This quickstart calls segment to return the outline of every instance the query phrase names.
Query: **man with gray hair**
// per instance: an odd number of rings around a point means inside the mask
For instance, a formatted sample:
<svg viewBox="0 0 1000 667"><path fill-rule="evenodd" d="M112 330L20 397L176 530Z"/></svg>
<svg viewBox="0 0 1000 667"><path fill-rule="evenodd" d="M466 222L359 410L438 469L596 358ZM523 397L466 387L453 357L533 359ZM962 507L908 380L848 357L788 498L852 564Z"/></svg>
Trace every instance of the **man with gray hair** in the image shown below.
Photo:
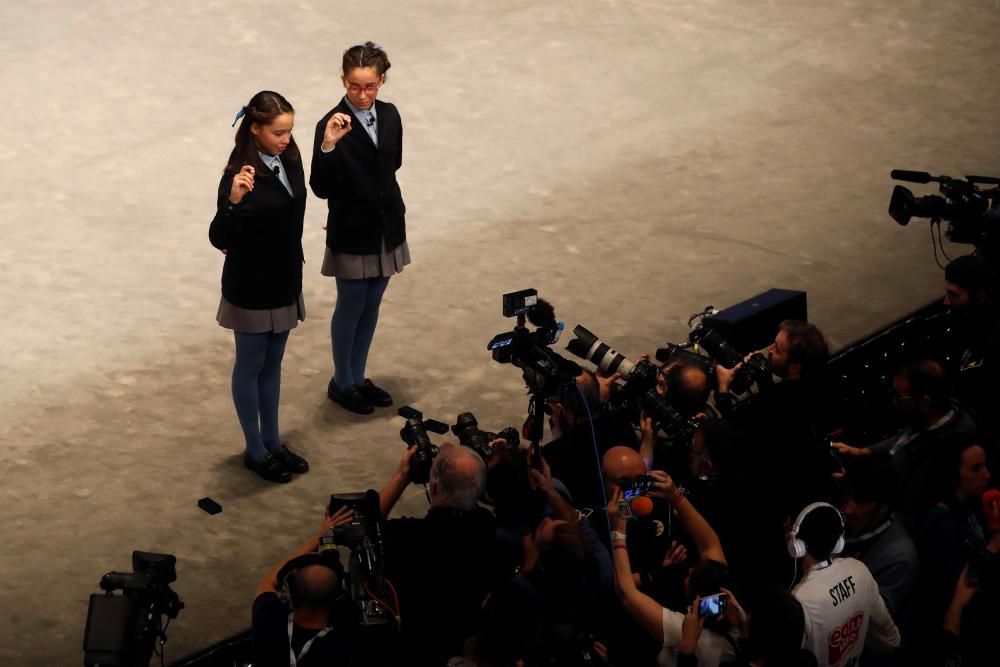
<svg viewBox="0 0 1000 667"><path fill-rule="evenodd" d="M452 443L444 443L432 463L427 491L431 506L423 518L403 517L385 521L385 576L398 592L400 611L400 664L443 664L452 656L461 655L465 639L475 634L482 622L482 604L489 592L510 574L501 571L495 535L496 527L493 515L478 504L485 487L486 468L481 458L471 449ZM409 462L417 448L411 447L404 455L396 472L380 493L382 514L387 516L411 481Z"/></svg>

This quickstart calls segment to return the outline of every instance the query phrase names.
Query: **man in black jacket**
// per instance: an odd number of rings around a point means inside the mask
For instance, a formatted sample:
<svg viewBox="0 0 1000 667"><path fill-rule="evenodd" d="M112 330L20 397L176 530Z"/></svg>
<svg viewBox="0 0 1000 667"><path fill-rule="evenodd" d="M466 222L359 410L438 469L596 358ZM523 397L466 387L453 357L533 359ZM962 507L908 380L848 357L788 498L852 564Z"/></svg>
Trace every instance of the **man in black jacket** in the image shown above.
<svg viewBox="0 0 1000 667"><path fill-rule="evenodd" d="M485 485L485 464L472 449L449 443L442 445L432 465L428 490L432 507L423 518L398 518L385 521L385 576L398 591L401 621L400 656L407 664L442 665L451 657L462 654L464 641L478 631L482 620L482 602L507 573L499 571L501 560L495 547L495 521L492 514L477 504ZM410 460L416 448L410 448L403 457L397 472L383 489L380 495L383 515L387 515L410 482Z"/></svg>
<svg viewBox="0 0 1000 667"><path fill-rule="evenodd" d="M723 415L734 419L744 430L750 442L750 460L772 502L766 503L785 517L792 515L804 505L817 499L834 500L834 491L827 466L821 450L822 412L821 380L829 353L823 333L814 325L799 321L784 321L781 325L773 343L766 351L771 373L780 380L763 390L744 405L734 408L728 389L742 364L730 370L718 364L716 368L717 384L716 403Z"/></svg>

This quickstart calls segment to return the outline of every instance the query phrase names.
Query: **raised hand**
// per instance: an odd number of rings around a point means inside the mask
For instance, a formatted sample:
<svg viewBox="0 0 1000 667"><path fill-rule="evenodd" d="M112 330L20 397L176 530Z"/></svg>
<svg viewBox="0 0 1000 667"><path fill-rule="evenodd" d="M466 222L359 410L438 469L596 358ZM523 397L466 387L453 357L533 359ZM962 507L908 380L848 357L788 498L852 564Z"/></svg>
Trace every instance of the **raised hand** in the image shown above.
<svg viewBox="0 0 1000 667"><path fill-rule="evenodd" d="M235 205L240 203L245 195L252 191L254 187L255 168L249 165L244 165L239 172L234 176L229 199L231 203Z"/></svg>
<svg viewBox="0 0 1000 667"><path fill-rule="evenodd" d="M324 129L324 137L322 147L326 151L332 150L335 145L351 130L351 115L337 112L333 114L328 121Z"/></svg>

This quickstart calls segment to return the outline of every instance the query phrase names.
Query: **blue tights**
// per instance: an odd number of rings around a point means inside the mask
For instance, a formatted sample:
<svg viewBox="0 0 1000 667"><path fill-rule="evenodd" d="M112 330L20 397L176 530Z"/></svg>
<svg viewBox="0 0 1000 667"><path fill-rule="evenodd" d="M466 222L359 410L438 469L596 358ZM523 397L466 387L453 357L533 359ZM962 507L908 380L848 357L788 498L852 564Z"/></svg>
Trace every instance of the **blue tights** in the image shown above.
<svg viewBox="0 0 1000 667"><path fill-rule="evenodd" d="M339 389L343 389L364 382L367 359L376 328L381 300L388 285L389 277L352 280L336 278L337 292L337 302L331 321L331 335L334 366L334 380Z"/></svg>
<svg viewBox="0 0 1000 667"><path fill-rule="evenodd" d="M269 451L274 451L281 446L278 423L278 408L280 391L281 363L289 332L248 333L235 331L236 357L232 378L232 394L238 418L246 440L246 450L253 459L259 461L263 459Z"/></svg>

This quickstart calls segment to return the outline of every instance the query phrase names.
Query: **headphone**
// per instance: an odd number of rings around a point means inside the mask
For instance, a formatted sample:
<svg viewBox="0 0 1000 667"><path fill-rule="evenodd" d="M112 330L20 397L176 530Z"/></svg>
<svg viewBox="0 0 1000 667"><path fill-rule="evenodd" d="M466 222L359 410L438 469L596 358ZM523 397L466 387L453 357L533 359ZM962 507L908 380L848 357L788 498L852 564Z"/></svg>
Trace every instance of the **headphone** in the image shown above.
<svg viewBox="0 0 1000 667"><path fill-rule="evenodd" d="M337 574L338 580L336 595L331 598L331 602L338 600L345 594L345 571L338 554L316 553L309 553L289 560L278 572L277 579L281 593L281 597L287 600L293 610L301 607L303 594L299 585L296 580L295 573L300 569L315 565L319 565L331 570Z"/></svg>
<svg viewBox="0 0 1000 667"><path fill-rule="evenodd" d="M807 553L807 546L805 542L798 538L798 533L805 518L814 510L823 507L830 508L836 512L840 525L840 534L831 551L832 555L838 554L842 552L845 546L844 533L845 528L843 517L838 509L829 503L823 502L816 502L808 505L800 512L793 525L789 536L786 543L787 549L790 556L795 559L803 558Z"/></svg>

